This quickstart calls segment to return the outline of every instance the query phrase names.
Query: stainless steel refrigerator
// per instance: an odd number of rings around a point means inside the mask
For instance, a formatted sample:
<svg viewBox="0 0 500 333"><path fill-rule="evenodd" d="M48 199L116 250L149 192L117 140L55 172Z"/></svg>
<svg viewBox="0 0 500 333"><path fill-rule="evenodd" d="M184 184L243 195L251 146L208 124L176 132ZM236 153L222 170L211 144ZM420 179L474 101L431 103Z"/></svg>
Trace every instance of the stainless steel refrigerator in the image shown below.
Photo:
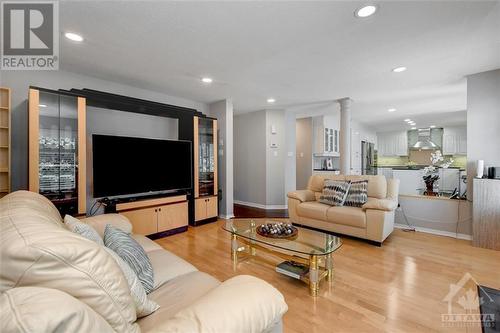
<svg viewBox="0 0 500 333"><path fill-rule="evenodd" d="M377 173L377 169L375 165L375 154L374 143L367 142L362 140L361 145L361 170L363 175L376 175Z"/></svg>

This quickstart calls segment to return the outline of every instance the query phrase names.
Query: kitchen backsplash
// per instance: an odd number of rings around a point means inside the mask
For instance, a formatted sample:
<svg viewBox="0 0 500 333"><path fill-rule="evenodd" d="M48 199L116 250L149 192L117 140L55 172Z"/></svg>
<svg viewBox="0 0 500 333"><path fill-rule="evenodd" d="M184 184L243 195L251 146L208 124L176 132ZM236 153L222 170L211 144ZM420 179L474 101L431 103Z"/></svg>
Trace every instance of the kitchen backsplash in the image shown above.
<svg viewBox="0 0 500 333"><path fill-rule="evenodd" d="M396 156L392 157L378 156L377 163L378 167L389 166L406 166L409 161L409 158L405 156ZM467 160L466 155L452 155L454 156L449 155L444 158L453 158L454 162L451 166L454 167L466 168ZM416 164L421 164L420 162ZM430 160L429 163L430 165Z"/></svg>

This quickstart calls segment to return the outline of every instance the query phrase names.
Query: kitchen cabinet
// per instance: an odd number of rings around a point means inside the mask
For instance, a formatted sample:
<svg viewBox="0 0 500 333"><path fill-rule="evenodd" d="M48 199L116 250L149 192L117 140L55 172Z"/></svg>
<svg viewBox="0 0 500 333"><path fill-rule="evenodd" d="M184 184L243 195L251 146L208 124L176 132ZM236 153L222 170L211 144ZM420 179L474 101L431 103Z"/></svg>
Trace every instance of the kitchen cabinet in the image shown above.
<svg viewBox="0 0 500 333"><path fill-rule="evenodd" d="M467 131L465 126L460 127L445 127L443 130L443 142L442 153L445 155L463 155L467 154Z"/></svg>
<svg viewBox="0 0 500 333"><path fill-rule="evenodd" d="M377 168L377 173L378 175L382 175L386 177L386 179L394 178L393 177L393 169L391 168Z"/></svg>
<svg viewBox="0 0 500 333"><path fill-rule="evenodd" d="M351 174L354 175L361 175L362 173L362 163L361 158L362 160L361 143L361 137L359 132L357 131L351 131Z"/></svg>
<svg viewBox="0 0 500 333"><path fill-rule="evenodd" d="M408 136L406 131L400 131L396 132L387 132L377 133L378 153L379 156L408 156Z"/></svg>
<svg viewBox="0 0 500 333"><path fill-rule="evenodd" d="M314 155L323 156L339 156L340 151L339 144L339 119L334 116L319 116L317 117L313 117L314 148Z"/></svg>
<svg viewBox="0 0 500 333"><path fill-rule="evenodd" d="M422 178L423 174L423 170L393 170L393 177L400 180L399 194L404 195L414 195L418 194L418 189L425 188L425 185Z"/></svg>
<svg viewBox="0 0 500 333"><path fill-rule="evenodd" d="M439 182L439 190L442 191L449 191L451 192L459 188L460 176L460 171L459 169L449 168L440 168L438 172L440 177Z"/></svg>

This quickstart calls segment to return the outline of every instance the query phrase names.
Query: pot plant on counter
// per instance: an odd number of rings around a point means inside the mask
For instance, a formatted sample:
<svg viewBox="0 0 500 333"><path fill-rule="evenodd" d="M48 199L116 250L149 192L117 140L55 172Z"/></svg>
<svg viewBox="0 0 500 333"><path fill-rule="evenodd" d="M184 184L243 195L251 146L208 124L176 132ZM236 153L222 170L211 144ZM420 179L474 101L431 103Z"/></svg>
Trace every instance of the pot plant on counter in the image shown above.
<svg viewBox="0 0 500 333"><path fill-rule="evenodd" d="M430 157L431 164L423 169L423 179L426 185L426 193L424 194L430 195L435 195L434 187L435 183L439 179L438 168L447 168L453 163L453 159L449 158L450 159L445 159L440 150L435 151L437 152L431 153L431 159Z"/></svg>

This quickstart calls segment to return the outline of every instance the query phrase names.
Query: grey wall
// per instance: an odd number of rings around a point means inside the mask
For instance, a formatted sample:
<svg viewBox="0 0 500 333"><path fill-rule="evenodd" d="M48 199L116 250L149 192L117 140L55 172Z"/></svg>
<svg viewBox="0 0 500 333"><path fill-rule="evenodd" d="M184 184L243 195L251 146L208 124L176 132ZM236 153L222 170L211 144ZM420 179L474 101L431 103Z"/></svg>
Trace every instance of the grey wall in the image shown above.
<svg viewBox="0 0 500 333"><path fill-rule="evenodd" d="M255 203L261 205L266 205L266 152L265 148L266 144L266 111L259 111L250 113L238 115L234 116L234 200L244 202Z"/></svg>
<svg viewBox="0 0 500 333"><path fill-rule="evenodd" d="M221 101L216 102L209 105L210 116L214 117L218 119L218 142L217 146L218 162L218 186L222 191L222 198L219 198L220 202L219 211L219 216L223 218L234 218L233 209L234 178L233 175L233 162L234 158L233 153L233 105L231 100L226 99Z"/></svg>
<svg viewBox="0 0 500 333"><path fill-rule="evenodd" d="M269 208L282 208L285 204L285 176L284 178L286 146L285 145L285 110L266 110L266 122L265 126L266 134L266 144L265 148L266 152L266 205ZM276 130L276 134L271 134L271 127L274 126ZM276 145L276 148L271 147Z"/></svg>
<svg viewBox="0 0 500 333"><path fill-rule="evenodd" d="M264 110L234 116L234 196L235 202L249 203L255 206L269 209L276 208L282 208L286 204L285 197L285 175L284 175L286 155L285 132L285 112L281 110ZM275 126L276 134L271 134L271 126ZM270 147L275 144L275 148Z"/></svg>
<svg viewBox="0 0 500 333"><path fill-rule="evenodd" d="M476 166L477 160L484 160L485 167L490 166L500 166L500 69L481 73L468 76L467 81L467 164L468 184L473 184L473 178L476 174ZM472 186L468 186L468 199L472 201Z"/></svg>
<svg viewBox="0 0 500 333"><path fill-rule="evenodd" d="M28 185L28 161L27 126L28 122L27 111L27 102L28 90L30 85L53 89L89 88L119 94L165 103L197 109L197 110L207 114L208 108L206 104L172 96L159 92L150 91L136 87L120 84L66 71L1 71L0 76L0 85L12 88L12 171L12 190L26 189Z"/></svg>
<svg viewBox="0 0 500 333"><path fill-rule="evenodd" d="M297 119L296 124L296 185L297 189L306 189L308 181L312 174L313 162L312 164L313 156L313 151L312 147L313 143L312 122L312 117Z"/></svg>

